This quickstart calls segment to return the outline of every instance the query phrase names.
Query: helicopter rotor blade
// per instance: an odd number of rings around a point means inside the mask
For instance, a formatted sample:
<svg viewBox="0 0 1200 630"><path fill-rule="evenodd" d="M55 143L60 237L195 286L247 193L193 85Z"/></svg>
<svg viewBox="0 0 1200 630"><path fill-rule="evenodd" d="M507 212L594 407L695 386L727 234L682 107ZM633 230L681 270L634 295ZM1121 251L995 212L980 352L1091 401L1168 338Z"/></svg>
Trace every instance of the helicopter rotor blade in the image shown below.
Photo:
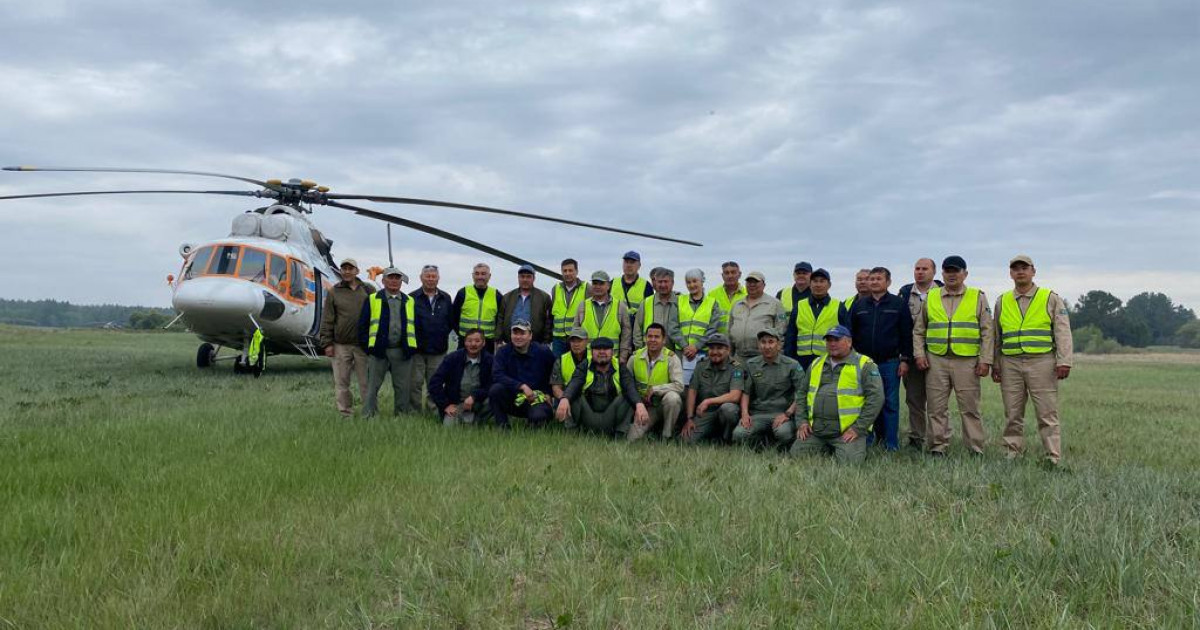
<svg viewBox="0 0 1200 630"><path fill-rule="evenodd" d="M257 192L249 191L225 191L203 190L119 190L115 191L83 191L27 194L0 196L0 200L25 199L57 197L84 196L130 194L205 194L256 197L260 196Z"/></svg>
<svg viewBox="0 0 1200 630"><path fill-rule="evenodd" d="M699 247L703 247L702 243L687 240L624 229L560 218L502 209L491 207L423 199L386 196L342 194L326 194L325 198L332 199L366 200L375 202L430 206L469 210L473 211L497 214L570 225L676 243Z"/></svg>
<svg viewBox="0 0 1200 630"><path fill-rule="evenodd" d="M180 170L129 168L85 167L45 167L23 166L12 166L1 169L6 171L23 172L94 172L127 173L173 174L212 177L240 181L277 191L278 188L266 182L239 176L207 172Z"/></svg>
<svg viewBox="0 0 1200 630"><path fill-rule="evenodd" d="M327 205L352 211L360 215L406 227L460 244L492 255L518 265L527 264L532 266L539 272L559 280L563 279L559 273L531 262L526 259L441 229L392 215L335 201L329 201Z"/></svg>

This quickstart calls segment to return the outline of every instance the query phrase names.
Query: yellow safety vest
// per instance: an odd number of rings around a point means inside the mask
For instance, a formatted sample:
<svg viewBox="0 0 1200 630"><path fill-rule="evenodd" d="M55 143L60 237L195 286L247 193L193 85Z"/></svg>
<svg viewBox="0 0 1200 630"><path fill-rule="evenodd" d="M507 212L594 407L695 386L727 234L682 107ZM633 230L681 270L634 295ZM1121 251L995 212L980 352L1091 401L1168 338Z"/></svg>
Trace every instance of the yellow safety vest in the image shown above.
<svg viewBox="0 0 1200 630"><path fill-rule="evenodd" d="M496 335L495 324L497 312L497 293L495 289L490 287L486 288L485 294L481 300L474 286L469 286L464 289L464 299L461 310L458 333L464 337L471 329L479 329L483 332L486 339L494 339Z"/></svg>
<svg viewBox="0 0 1200 630"><path fill-rule="evenodd" d="M779 299L784 310L788 317L792 316L796 303L793 298L794 285L789 287L788 287L779 292Z"/></svg>
<svg viewBox="0 0 1200 630"><path fill-rule="evenodd" d="M573 354L569 351L560 356L560 369L563 379L564 384L569 383L575 371L577 365L573 358ZM585 358L589 363L591 359L591 353L590 348L585 350Z"/></svg>
<svg viewBox="0 0 1200 630"><path fill-rule="evenodd" d="M797 356L807 356L814 355L824 357L827 353L824 336L830 329L838 324L838 314L841 303L831 299L818 316L813 313L811 299L806 299L797 304L794 315L797 332L796 345Z"/></svg>
<svg viewBox="0 0 1200 630"><path fill-rule="evenodd" d="M647 285L647 281L639 276L632 285L627 294L624 288L623 281L623 276L619 276L611 282L611 295L614 302L625 302L630 317L634 317L638 311L645 298L645 292Z"/></svg>
<svg viewBox="0 0 1200 630"><path fill-rule="evenodd" d="M611 378L617 392L621 392L620 378L620 374L615 355L610 364L611 365L610 370ZM594 382L595 372L589 364L585 379L585 390L590 389L590 388Z"/></svg>
<svg viewBox="0 0 1200 630"><path fill-rule="evenodd" d="M744 285L740 285L732 298L728 297L723 284L709 291L708 297L713 298L721 308L723 312L719 328L719 332L727 335L732 304L748 296Z"/></svg>
<svg viewBox="0 0 1200 630"><path fill-rule="evenodd" d="M855 423L860 416L865 398L859 375L869 361L868 357L859 354L858 364L844 364L837 382L837 406L840 424L840 431L844 432ZM809 386L807 394L808 418L810 426L814 423L815 401L820 384L823 369L828 359L822 355L811 367L809 373Z"/></svg>
<svg viewBox="0 0 1200 630"><path fill-rule="evenodd" d="M651 374L646 348L642 348L635 353L634 364L634 375L640 395L645 396L651 386L668 384L670 380L668 365L668 358L674 354L669 350L663 347L660 359L655 365Z"/></svg>
<svg viewBox="0 0 1200 630"><path fill-rule="evenodd" d="M587 331L589 338L593 340L603 336L619 343L621 331L621 323L618 317L619 303L614 300L610 301L610 305L603 322L597 323L595 309L595 302L589 298L584 304L584 317L582 321L582 327Z"/></svg>
<svg viewBox="0 0 1200 630"><path fill-rule="evenodd" d="M941 299L942 288L934 287L929 291L926 301L927 324L926 345L929 352L941 356L951 352L955 355L963 357L977 357L980 352L980 326L977 314L980 291L975 288L967 287L963 297L952 316L948 316Z"/></svg>
<svg viewBox="0 0 1200 630"><path fill-rule="evenodd" d="M847 311L850 311L858 297L859 296L855 295L844 299L842 302L844 305Z"/></svg>
<svg viewBox="0 0 1200 630"><path fill-rule="evenodd" d="M1054 348L1054 343L1052 327L1052 320L1047 308L1050 293L1049 289L1038 287L1024 315L1021 314L1015 295L1015 291L1006 292L1002 297L1000 319L1000 328L1002 332L1002 353L1006 355L1033 354L1050 353Z"/></svg>
<svg viewBox="0 0 1200 630"><path fill-rule="evenodd" d="M693 310L691 304L691 297L687 293L679 296L678 304L681 332L687 345L698 345L697 343L707 332L712 316L713 307L716 303L714 299L706 295L701 301L698 307Z"/></svg>
<svg viewBox="0 0 1200 630"><path fill-rule="evenodd" d="M553 288L552 316L553 320L553 335L558 338L565 338L569 334L579 307L587 293L586 286L580 283L572 294L571 298L568 303L565 296L566 291L562 283L558 283Z"/></svg>
<svg viewBox="0 0 1200 630"><path fill-rule="evenodd" d="M373 349L376 345L379 333L382 308L384 300L378 292L370 295L370 324L368 334L368 350ZM417 343L415 325L415 314L414 301L411 297L401 293L401 298L405 303L405 318L404 327L406 339L406 345L411 349L416 349ZM390 314L392 318L396 314Z"/></svg>

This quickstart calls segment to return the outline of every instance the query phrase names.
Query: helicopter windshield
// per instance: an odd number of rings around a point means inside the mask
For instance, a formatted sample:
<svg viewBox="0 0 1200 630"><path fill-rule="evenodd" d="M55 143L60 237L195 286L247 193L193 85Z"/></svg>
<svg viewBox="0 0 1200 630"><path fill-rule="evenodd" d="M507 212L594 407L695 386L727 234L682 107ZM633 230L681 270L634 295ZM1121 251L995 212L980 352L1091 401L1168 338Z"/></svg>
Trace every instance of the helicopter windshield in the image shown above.
<svg viewBox="0 0 1200 630"><path fill-rule="evenodd" d="M204 276L232 276L268 286L279 291L286 289L287 297L302 301L310 298L306 292L310 281L306 278L308 267L299 261L249 246L231 245L210 245L197 249L191 256L183 274L183 281Z"/></svg>
<svg viewBox="0 0 1200 630"><path fill-rule="evenodd" d="M207 268L214 249L212 246L206 246L194 252L187 266L183 275L183 279L186 280L203 275Z"/></svg>
<svg viewBox="0 0 1200 630"><path fill-rule="evenodd" d="M244 248L241 263L238 269L238 276L255 282L264 282L266 279L267 256L266 252L260 250L249 248Z"/></svg>
<svg viewBox="0 0 1200 630"><path fill-rule="evenodd" d="M234 245L225 245L218 247L208 272L211 275L233 275L236 270L241 248Z"/></svg>

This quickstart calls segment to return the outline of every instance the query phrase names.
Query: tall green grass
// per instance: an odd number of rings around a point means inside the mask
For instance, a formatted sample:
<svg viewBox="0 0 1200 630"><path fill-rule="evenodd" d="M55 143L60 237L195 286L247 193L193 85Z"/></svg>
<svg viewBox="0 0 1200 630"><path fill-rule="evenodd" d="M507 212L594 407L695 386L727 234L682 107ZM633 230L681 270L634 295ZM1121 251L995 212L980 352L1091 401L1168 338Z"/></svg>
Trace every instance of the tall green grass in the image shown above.
<svg viewBox="0 0 1200 630"><path fill-rule="evenodd" d="M981 461L956 449L945 462L913 455L874 455L859 469L723 448L690 449L664 443L630 445L564 434L442 428L424 417L345 422L336 417L327 368L295 359L275 359L261 380L192 368L195 341L176 335L0 329L0 627L573 627L590 628L839 626L1200 627L1200 421L1200 364L1185 361L1081 363L1063 389L1065 470L1047 471L1036 464L1038 443L1030 421L1031 457L1008 463L995 445ZM987 425L995 437L1002 421L998 392L989 384L985 391Z"/></svg>

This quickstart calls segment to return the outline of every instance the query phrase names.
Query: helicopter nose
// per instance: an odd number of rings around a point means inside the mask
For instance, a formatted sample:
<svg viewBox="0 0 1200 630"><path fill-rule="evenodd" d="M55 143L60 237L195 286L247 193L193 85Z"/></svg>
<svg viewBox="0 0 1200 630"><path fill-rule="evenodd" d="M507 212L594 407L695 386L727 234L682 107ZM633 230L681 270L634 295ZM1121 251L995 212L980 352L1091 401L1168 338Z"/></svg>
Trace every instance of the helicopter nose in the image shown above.
<svg viewBox="0 0 1200 630"><path fill-rule="evenodd" d="M264 303L263 292L251 284L235 280L209 277L192 279L184 282L179 285L172 300L174 307L185 314L185 318L191 323L198 323L202 321L218 325L225 322L241 325L246 323L250 315L257 317L262 310Z"/></svg>

